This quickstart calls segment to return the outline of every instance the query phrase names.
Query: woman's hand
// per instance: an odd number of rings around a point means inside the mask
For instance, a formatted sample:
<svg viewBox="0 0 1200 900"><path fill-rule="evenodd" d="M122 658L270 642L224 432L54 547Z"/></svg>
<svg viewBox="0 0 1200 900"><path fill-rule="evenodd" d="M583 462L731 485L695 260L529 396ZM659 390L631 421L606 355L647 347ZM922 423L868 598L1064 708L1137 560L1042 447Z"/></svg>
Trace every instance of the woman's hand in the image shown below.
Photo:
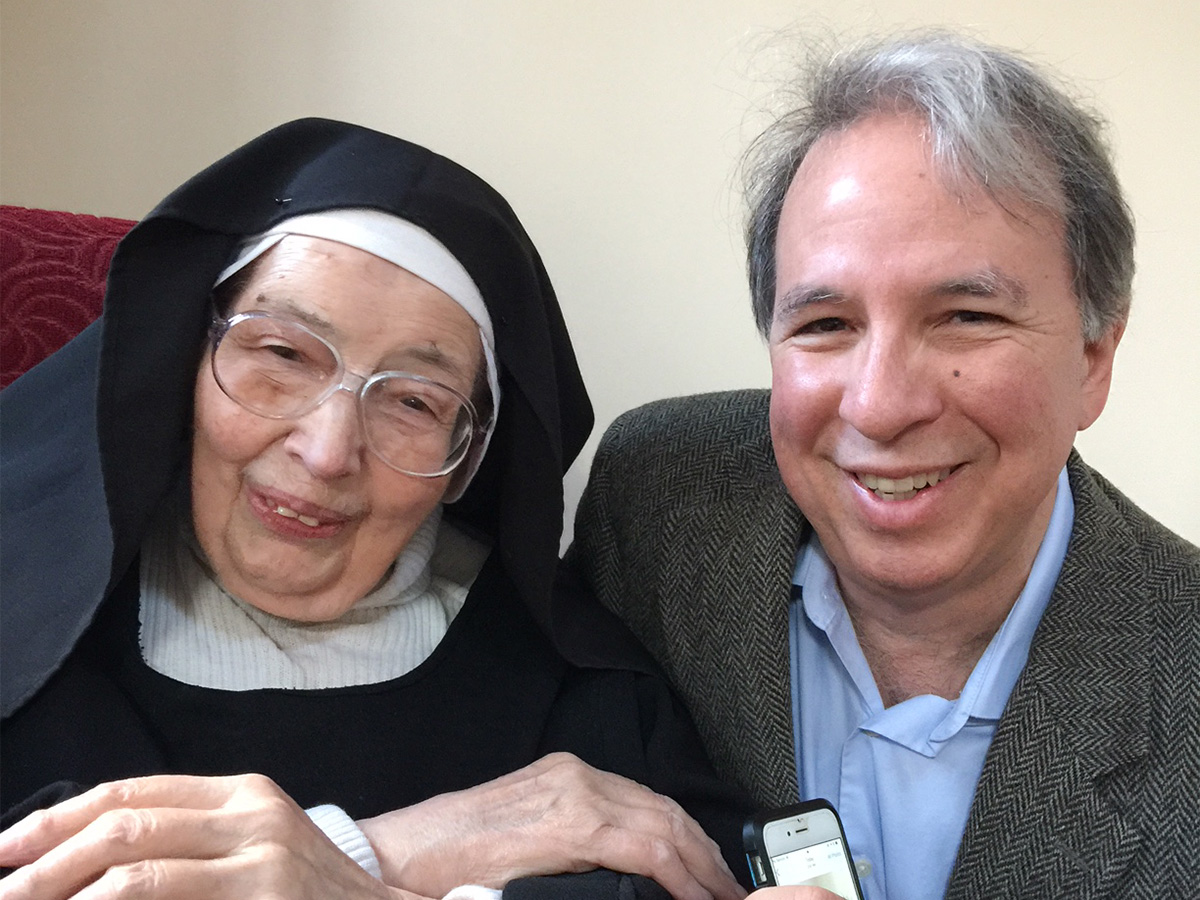
<svg viewBox="0 0 1200 900"><path fill-rule="evenodd" d="M358 822L377 853L385 882L437 898L457 885L469 883L499 888L516 877L607 869L651 877L679 900L740 900L745 894L728 870L716 845L678 804L630 780L592 768L570 754L556 752L521 770L468 790L438 796L417 805Z"/></svg>
<svg viewBox="0 0 1200 900"><path fill-rule="evenodd" d="M841 896L823 888L807 886L784 886L759 889L748 896L750 900L842 900Z"/></svg>
<svg viewBox="0 0 1200 900"><path fill-rule="evenodd" d="M368 874L326 838L304 813L274 782L262 775L221 777L155 776L108 783L49 809L33 813L0 835L0 865L21 868L0 883L0 900L101 900L105 898L168 898L172 900L279 898L326 900L332 897L368 900L418 900L418 895L392 890Z"/></svg>

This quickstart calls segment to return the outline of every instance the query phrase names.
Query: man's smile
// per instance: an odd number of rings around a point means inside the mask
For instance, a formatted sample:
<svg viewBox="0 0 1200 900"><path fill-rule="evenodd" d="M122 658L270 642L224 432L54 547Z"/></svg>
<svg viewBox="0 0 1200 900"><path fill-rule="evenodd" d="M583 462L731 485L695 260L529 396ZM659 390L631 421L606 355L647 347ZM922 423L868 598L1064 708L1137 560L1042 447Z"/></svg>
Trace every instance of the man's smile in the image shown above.
<svg viewBox="0 0 1200 900"><path fill-rule="evenodd" d="M883 500L894 501L910 499L923 489L934 486L951 475L952 468L944 468L936 471L918 472L898 478L885 477L866 472L855 472L854 476L858 482Z"/></svg>

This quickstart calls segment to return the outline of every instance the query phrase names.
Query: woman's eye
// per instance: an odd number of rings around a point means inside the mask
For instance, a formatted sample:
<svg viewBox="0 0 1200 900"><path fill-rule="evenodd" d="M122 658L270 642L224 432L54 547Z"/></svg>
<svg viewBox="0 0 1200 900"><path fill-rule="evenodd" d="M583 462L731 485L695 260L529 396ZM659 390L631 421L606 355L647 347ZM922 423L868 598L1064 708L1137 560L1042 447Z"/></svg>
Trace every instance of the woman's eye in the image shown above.
<svg viewBox="0 0 1200 900"><path fill-rule="evenodd" d="M379 395L375 401L376 407L383 413L392 418L412 422L437 418L437 411L430 399L418 393L395 393Z"/></svg>
<svg viewBox="0 0 1200 900"><path fill-rule="evenodd" d="M301 355L295 348L285 345L272 344L263 348L281 359L292 361L300 361Z"/></svg>

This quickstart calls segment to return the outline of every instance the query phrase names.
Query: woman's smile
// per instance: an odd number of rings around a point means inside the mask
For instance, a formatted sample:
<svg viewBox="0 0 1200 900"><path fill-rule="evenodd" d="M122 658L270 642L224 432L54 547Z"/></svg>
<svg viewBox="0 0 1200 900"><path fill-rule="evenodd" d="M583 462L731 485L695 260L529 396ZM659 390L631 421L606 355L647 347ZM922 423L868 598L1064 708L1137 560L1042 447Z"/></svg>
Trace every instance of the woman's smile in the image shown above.
<svg viewBox="0 0 1200 900"><path fill-rule="evenodd" d="M267 529L287 538L298 538L302 540L327 539L337 535L353 522L354 516L340 513L323 506L302 500L289 494L263 488L258 488L247 481L245 485L245 502Z"/></svg>

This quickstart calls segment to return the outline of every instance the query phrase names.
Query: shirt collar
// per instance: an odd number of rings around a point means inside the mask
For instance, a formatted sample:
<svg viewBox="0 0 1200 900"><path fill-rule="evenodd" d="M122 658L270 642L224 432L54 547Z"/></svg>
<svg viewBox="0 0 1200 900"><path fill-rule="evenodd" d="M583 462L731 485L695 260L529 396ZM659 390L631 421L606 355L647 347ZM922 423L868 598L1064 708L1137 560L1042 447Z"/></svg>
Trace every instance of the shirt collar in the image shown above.
<svg viewBox="0 0 1200 900"><path fill-rule="evenodd" d="M947 711L927 734L930 742L943 742L958 732L970 718L998 721L1027 659L1033 636L1051 595L1065 557L1074 519L1074 503L1065 466L1058 476L1054 506L1047 529L1022 592L972 672L959 698L955 702L944 701ZM799 587L805 613L810 622L824 633L863 698L869 718L885 712L875 681L859 646L837 584L835 572L814 530L797 560L792 582ZM926 698L913 698L886 711L922 701ZM926 714L917 717L928 721Z"/></svg>

